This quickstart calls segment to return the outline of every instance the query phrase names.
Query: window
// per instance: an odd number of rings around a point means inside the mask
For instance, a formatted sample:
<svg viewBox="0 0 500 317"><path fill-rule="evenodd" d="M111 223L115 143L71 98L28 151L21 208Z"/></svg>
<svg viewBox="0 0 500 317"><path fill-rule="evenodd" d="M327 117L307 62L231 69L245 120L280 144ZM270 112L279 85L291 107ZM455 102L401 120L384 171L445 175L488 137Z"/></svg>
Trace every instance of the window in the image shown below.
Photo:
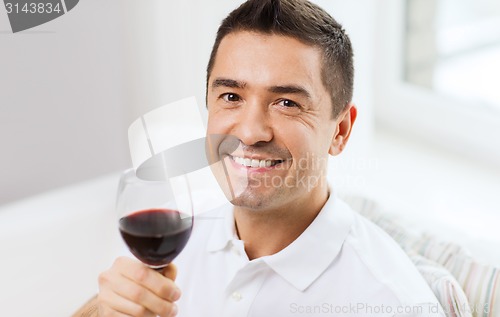
<svg viewBox="0 0 500 317"><path fill-rule="evenodd" d="M377 62L375 73L376 79L375 99L377 123L382 126L424 139L430 143L453 151L459 155L467 156L480 161L500 166L500 114L500 2L493 0L387 0L380 4L379 24L380 28L377 34L378 48L375 58Z"/></svg>

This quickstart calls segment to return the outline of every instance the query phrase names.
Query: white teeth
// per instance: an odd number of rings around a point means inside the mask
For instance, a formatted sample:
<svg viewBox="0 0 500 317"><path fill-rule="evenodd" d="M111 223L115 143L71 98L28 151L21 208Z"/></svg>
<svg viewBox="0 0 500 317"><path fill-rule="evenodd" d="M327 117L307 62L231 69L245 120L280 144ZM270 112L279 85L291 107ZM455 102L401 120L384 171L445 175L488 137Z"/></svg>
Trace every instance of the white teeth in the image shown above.
<svg viewBox="0 0 500 317"><path fill-rule="evenodd" d="M251 163L251 167L255 168L258 167L259 167L259 160L252 159Z"/></svg>
<svg viewBox="0 0 500 317"><path fill-rule="evenodd" d="M232 157L233 160L237 163L246 167L250 167L254 168L261 167L270 167L276 163L276 161L272 160L261 160L245 158L237 157Z"/></svg>
<svg viewBox="0 0 500 317"><path fill-rule="evenodd" d="M239 157L236 157L234 158L237 163L241 165L244 165L244 159Z"/></svg>

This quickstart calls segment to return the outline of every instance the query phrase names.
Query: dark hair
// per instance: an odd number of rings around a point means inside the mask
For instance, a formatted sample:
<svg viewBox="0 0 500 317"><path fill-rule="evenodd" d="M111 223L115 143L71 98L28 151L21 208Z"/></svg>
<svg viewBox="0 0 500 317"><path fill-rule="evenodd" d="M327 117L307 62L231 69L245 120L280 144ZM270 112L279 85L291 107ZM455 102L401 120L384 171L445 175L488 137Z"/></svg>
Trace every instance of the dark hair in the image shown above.
<svg viewBox="0 0 500 317"><path fill-rule="evenodd" d="M218 30L207 68L207 83L212 70L220 43L225 36L235 31L252 31L267 34L274 34L292 37L307 44L319 47L323 54L322 82L330 93L333 107L333 116L336 117L352 99L354 70L353 65L353 54L350 40L340 24L335 21L330 15L321 8L314 4L304 0L248 0L233 11L224 19Z"/></svg>

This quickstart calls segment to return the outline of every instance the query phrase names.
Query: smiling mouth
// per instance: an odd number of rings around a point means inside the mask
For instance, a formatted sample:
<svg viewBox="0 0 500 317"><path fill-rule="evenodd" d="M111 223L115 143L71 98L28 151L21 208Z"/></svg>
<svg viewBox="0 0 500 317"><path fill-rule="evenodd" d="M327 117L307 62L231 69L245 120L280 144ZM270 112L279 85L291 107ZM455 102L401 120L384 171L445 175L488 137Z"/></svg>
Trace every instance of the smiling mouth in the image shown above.
<svg viewBox="0 0 500 317"><path fill-rule="evenodd" d="M242 166L246 167L257 168L272 167L285 161L283 160L265 160L253 159L241 157L233 156L229 156L234 162Z"/></svg>

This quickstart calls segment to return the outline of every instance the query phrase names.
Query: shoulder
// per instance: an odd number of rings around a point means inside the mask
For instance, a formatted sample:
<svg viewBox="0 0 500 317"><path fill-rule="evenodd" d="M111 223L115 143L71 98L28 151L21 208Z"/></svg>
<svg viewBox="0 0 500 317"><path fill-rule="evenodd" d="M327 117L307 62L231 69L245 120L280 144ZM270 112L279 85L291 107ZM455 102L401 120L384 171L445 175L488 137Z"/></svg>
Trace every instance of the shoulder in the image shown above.
<svg viewBox="0 0 500 317"><path fill-rule="evenodd" d="M352 215L352 226L343 246L342 255L349 263L352 270L357 270L364 278L364 283L372 283L375 289L383 290L389 295L395 296L397 301L401 303L422 303L437 302L437 300L424 279L408 256L394 240L384 231L372 222L351 209L348 205L340 200L339 207L344 208Z"/></svg>

